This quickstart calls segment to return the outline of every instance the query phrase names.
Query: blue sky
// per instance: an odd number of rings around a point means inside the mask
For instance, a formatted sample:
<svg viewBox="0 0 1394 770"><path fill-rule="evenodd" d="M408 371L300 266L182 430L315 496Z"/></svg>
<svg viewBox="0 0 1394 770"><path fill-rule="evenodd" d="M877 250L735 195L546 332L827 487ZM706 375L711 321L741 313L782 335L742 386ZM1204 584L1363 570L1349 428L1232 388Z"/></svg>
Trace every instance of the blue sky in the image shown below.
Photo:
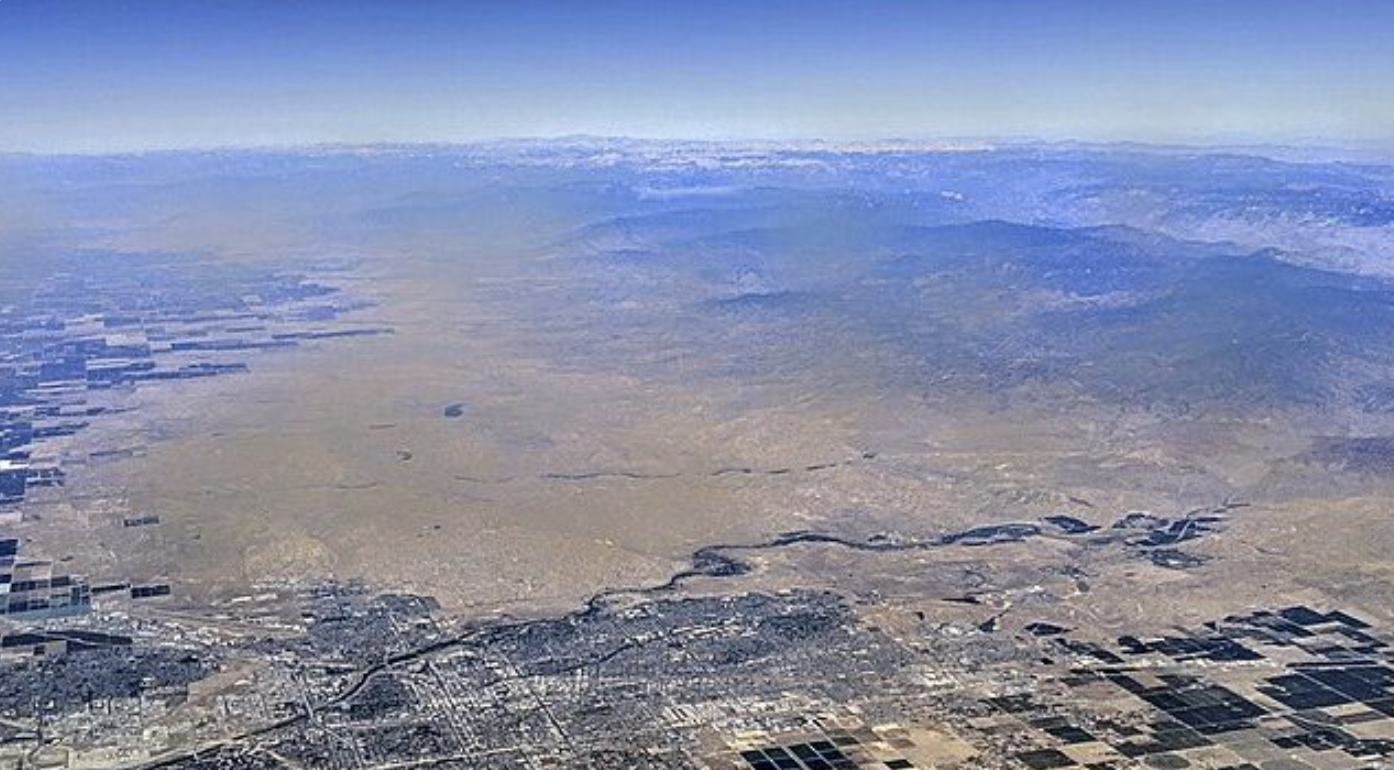
<svg viewBox="0 0 1394 770"><path fill-rule="evenodd" d="M1389 146L1394 141L1394 3L1386 0L1112 0L675 1L383 0L0 0L0 149L78 151L332 142L441 141L579 133L663 137L846 138L996 136L1157 141L1324 141Z"/></svg>

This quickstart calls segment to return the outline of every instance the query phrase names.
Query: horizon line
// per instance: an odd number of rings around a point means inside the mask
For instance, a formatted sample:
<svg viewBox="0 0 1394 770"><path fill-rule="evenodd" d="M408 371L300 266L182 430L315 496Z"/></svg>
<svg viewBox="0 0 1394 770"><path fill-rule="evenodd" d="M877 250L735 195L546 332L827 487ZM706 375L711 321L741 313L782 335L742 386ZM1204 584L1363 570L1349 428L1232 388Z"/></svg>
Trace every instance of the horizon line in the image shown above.
<svg viewBox="0 0 1394 770"><path fill-rule="evenodd" d="M361 151L386 150L486 148L510 145L577 145L587 143L631 143L637 145L741 146L764 149L807 149L900 148L913 152L965 152L1020 148L1136 149L1140 151L1253 154L1258 151L1349 153L1394 162L1394 147L1366 141L1323 138L1279 140L1193 139L1160 141L1128 139L1049 138L1025 135L915 137L899 136L857 138L679 137L574 132L565 134L482 137L477 139L439 140L428 139L349 141L280 142L235 144L181 145L141 148L93 148L44 150L0 147L0 157L63 158L118 158L162 155L237 153L304 153L351 154Z"/></svg>

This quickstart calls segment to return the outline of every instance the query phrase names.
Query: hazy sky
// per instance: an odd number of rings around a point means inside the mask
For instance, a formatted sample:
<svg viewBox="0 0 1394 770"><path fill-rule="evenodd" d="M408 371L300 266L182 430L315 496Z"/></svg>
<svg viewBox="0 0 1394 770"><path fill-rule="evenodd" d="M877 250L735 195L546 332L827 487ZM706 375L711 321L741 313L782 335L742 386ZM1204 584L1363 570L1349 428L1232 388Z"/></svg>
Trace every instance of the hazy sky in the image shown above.
<svg viewBox="0 0 1394 770"><path fill-rule="evenodd" d="M667 137L839 138L997 136L1168 141L1321 139L1394 145L1394 0L1123 0L719 1L574 2L383 0L0 0L0 149L88 150L227 145L470 139L575 133Z"/></svg>

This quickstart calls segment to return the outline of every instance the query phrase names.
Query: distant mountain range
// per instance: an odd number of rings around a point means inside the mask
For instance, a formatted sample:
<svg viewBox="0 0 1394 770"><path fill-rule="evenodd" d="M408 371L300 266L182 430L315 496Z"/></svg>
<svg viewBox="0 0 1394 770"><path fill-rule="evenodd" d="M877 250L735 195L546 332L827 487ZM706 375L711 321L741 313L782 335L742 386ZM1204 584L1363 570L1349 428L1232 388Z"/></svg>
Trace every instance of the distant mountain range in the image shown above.
<svg viewBox="0 0 1394 770"><path fill-rule="evenodd" d="M576 266L571 290L601 307L662 308L697 334L759 333L758 340L785 339L784 355L814 355L836 344L898 351L897 377L1005 388L1036 380L1066 383L1094 396L1170 409L1266 409L1279 405L1385 412L1379 390L1394 372L1394 216L1394 167L1343 161L1308 162L1176 148L964 143L796 144L669 142L578 137L559 141L82 157L9 156L0 160L5 187L34 207L91 223L138 218L176 222L193 200L208 209L254 210L271 220L314 217L332 243L374 238L524 237L538 253ZM25 259L68 242L44 240L41 220L21 222L40 234L25 239Z"/></svg>

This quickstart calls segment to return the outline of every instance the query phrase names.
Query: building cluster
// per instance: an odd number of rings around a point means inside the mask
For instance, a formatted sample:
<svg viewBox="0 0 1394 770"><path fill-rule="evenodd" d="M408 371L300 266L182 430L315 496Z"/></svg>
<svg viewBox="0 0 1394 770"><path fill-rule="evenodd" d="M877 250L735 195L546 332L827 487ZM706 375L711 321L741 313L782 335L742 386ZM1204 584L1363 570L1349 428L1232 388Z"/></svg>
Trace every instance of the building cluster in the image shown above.
<svg viewBox="0 0 1394 770"><path fill-rule="evenodd" d="M442 621L430 598L375 594L360 587L326 585L301 598L305 609L293 634L282 627L236 637L191 635L187 627L148 620L100 623L110 634L75 628L28 632L24 645L63 645L64 656L0 656L0 724L35 726L0 744L0 762L36 747L40 725L74 739L73 756L136 763L173 754L176 768L255 768L279 758L306 768L364 768L415 763L461 768L566 767L685 768L713 770L852 770L856 768L995 768L1116 770L1163 767L1239 770L1268 767L1325 770L1385 767L1394 752L1394 636L1349 613L1297 606L1233 616L1169 635L1110 638L1042 621L1009 632L923 623L921 641L890 635L869 624L857 606L834 594L812 591L660 599L602 605L557 618L465 624ZM192 695L202 679L236 669L244 680L199 699Z"/></svg>

